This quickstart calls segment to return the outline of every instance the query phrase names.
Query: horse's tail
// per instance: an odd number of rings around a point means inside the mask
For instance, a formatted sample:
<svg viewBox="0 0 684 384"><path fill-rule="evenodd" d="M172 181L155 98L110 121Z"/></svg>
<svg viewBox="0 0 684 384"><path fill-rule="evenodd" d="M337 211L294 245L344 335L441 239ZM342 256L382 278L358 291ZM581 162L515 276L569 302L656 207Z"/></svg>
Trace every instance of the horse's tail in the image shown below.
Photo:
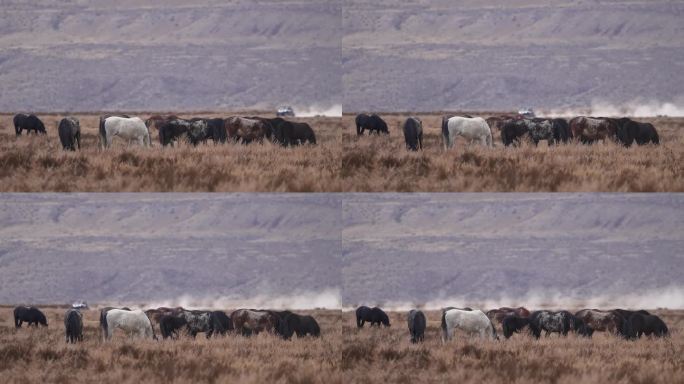
<svg viewBox="0 0 684 384"><path fill-rule="evenodd" d="M151 330L152 330L152 334L153 340L158 340L157 335L156 337L155 329L153 325L152 320L147 314L145 314L149 322Z"/></svg>
<svg viewBox="0 0 684 384"><path fill-rule="evenodd" d="M105 125L106 117L105 119L102 115L100 118L99 125L99 132L101 144L103 148L106 148L107 144Z"/></svg>
<svg viewBox="0 0 684 384"><path fill-rule="evenodd" d="M441 321L442 337L442 341L446 343L448 335L446 321L445 316L447 311L446 309L442 309Z"/></svg>
<svg viewBox="0 0 684 384"><path fill-rule="evenodd" d="M442 134L444 147L445 151L448 149L449 131L448 133L448 117L443 115L442 120L441 128Z"/></svg>
<svg viewBox="0 0 684 384"><path fill-rule="evenodd" d="M104 308L100 312L100 327L102 331L103 335L103 339L105 339L106 340L108 332L108 327L106 318L107 312Z"/></svg>

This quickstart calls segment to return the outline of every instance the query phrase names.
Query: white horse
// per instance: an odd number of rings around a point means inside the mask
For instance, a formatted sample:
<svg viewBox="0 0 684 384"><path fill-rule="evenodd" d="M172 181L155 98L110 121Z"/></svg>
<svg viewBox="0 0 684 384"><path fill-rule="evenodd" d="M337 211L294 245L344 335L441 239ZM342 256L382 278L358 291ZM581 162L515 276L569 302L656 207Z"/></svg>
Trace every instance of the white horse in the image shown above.
<svg viewBox="0 0 684 384"><path fill-rule="evenodd" d="M101 143L104 148L109 148L113 137L117 136L125 140L130 144L131 142L136 141L141 146L150 146L150 138L149 131L143 120L137 117L128 118L124 117L112 116L104 119L100 118L100 127L99 127Z"/></svg>
<svg viewBox="0 0 684 384"><path fill-rule="evenodd" d="M452 339L454 330L459 329L470 335L476 335L482 338L493 339L497 339L496 332L490 319L482 311L478 310L467 311L458 309L450 309L443 312L441 325L443 334L442 341L445 342Z"/></svg>
<svg viewBox="0 0 684 384"><path fill-rule="evenodd" d="M455 116L450 118L443 117L442 122L442 133L444 146L445 150L453 147L455 136L459 135L470 142L478 142L485 146L492 147L492 135L490 127L484 119L480 117L471 118Z"/></svg>
<svg viewBox="0 0 684 384"><path fill-rule="evenodd" d="M107 331L106 336L107 340L111 339L114 329L117 328L121 329L127 333L142 338L155 338L150 320L142 310L131 310L131 311L116 309L111 309L106 313Z"/></svg>

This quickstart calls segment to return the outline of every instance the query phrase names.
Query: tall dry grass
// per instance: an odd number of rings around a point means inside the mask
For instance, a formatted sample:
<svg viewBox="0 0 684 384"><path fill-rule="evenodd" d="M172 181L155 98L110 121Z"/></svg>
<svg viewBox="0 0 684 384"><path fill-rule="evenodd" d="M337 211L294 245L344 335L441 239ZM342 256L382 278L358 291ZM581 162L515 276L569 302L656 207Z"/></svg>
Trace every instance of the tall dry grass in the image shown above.
<svg viewBox="0 0 684 384"><path fill-rule="evenodd" d="M593 339L584 339L571 335L564 338L554 335L536 340L525 334L514 335L510 340L486 341L458 335L446 345L440 342L439 311L427 312L428 324L424 343L413 345L410 342L404 313L389 313L392 324L391 328L356 328L354 313L344 313L342 330L343 338L341 361L342 376L346 382L389 383L562 383L676 383L684 381L684 315L684 311L656 311L670 327L673 336L668 339L641 339L637 341L627 341L597 332Z"/></svg>
<svg viewBox="0 0 684 384"><path fill-rule="evenodd" d="M296 119L310 123L317 136L317 145L285 148L269 143L244 145L233 143L215 146L212 142L196 147L183 143L175 147L162 148L159 144L157 130L151 130L152 148L130 146L116 138L112 148L104 151L98 148L98 115L76 115L81 121L83 150L72 153L63 151L57 133L56 123L62 115L40 115L48 131L48 136L15 136L11 115L4 115L0 120L0 191L40 192L45 191L67 192L74 191L251 191L278 191L311 192L341 190L340 178L341 136L340 119L323 117ZM217 115L205 114L200 115L210 117Z"/></svg>
<svg viewBox="0 0 684 384"><path fill-rule="evenodd" d="M673 335L668 339L643 339L636 341L625 341L610 335L595 332L594 339L584 339L571 335L565 338L554 335L536 340L525 334L514 335L510 340L485 341L460 335L446 345L440 342L439 311L427 311L428 325L424 344L410 344L404 312L389 312L392 328L357 329L353 312L330 310L303 311L316 317L323 331L320 339L308 338L285 341L268 334L250 338L234 335L207 340L200 334L195 341L185 336L176 341L130 340L121 333L115 334L114 340L105 343L100 340L96 311L85 311L85 341L74 345L65 344L62 317L65 308L44 308L49 324L49 328L14 329L11 308L0 308L0 378L7 383L49 382L64 383L92 382L115 383L142 382L156 383L197 382L349 383L421 383L425 382L506 383L548 382L553 383L680 383L684 378L684 311L654 311L666 321Z"/></svg>
<svg viewBox="0 0 684 384"><path fill-rule="evenodd" d="M341 331L338 311L302 311L313 315L321 325L323 336L319 338L306 338L287 341L265 334L249 338L233 335L208 340L200 333L195 341L187 336L175 341L157 341L128 339L122 333L116 334L112 341L104 343L100 339L96 310L85 311L85 342L67 346L64 338L63 309L51 308L45 310L49 326L45 328L29 329L24 325L19 331L13 328L12 308L1 308L0 313L0 381L4 383L91 383L95 382L108 383L190 383L194 382L223 383L235 382L256 383L272 382L291 383L341 383L340 358Z"/></svg>
<svg viewBox="0 0 684 384"><path fill-rule="evenodd" d="M447 152L443 151L440 126L441 114L419 114L424 126L424 151L410 154L406 149L400 126L408 115L392 114L381 116L389 123L390 135L356 137L354 116L343 116L343 146L341 174L343 191L508 191L523 192L548 191L604 191L627 192L684 191L684 118L651 118L638 120L653 122L660 135L662 145L625 148L612 142L584 145L574 143L549 147L542 142L538 148L529 142L517 147L503 147L498 130L494 135L495 148L485 148L475 145L467 145L461 138L457 139L455 148Z"/></svg>

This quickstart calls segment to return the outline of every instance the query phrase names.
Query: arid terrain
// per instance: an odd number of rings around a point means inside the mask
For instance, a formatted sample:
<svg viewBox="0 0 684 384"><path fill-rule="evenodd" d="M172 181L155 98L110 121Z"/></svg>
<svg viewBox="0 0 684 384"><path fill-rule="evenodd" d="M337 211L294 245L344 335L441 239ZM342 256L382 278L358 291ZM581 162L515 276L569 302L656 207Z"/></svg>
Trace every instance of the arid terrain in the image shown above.
<svg viewBox="0 0 684 384"><path fill-rule="evenodd" d="M272 382L295 383L341 383L340 358L341 330L338 310L297 311L303 314L310 314L316 318L321 328L322 337L285 341L271 335L263 334L250 338L230 334L224 337L207 339L201 333L195 340L184 335L177 341L128 340L123 333L115 334L112 342L101 342L98 319L99 311L93 310L84 311L84 342L76 345L66 345L64 335L63 308L49 308L45 311L48 318L48 328L28 329L25 324L19 331L14 329L12 308L3 306L0 310L0 376L5 383L33 382L73 383L91 383L95 380L104 383L179 383L196 382L219 383L239 382L254 383Z"/></svg>
<svg viewBox="0 0 684 384"><path fill-rule="evenodd" d="M267 0L263 1L229 0L125 0L114 2L103 0L25 1L3 0L0 28L0 77L4 90L0 95L0 111L25 111L176 110L262 108L273 112L279 105L291 105L298 110L317 107L325 109L341 104L342 93L340 53L341 25L341 2L337 0Z"/></svg>
<svg viewBox="0 0 684 384"><path fill-rule="evenodd" d="M13 191L97 192L150 191L202 191L211 192L250 191L305 192L338 191L342 189L340 182L341 132L339 118L326 117L297 118L293 120L309 122L316 134L317 142L315 146L307 145L294 148L284 148L270 143L250 145L235 144L215 145L210 141L195 148L190 145L180 145L174 148L164 148L160 146L156 129L151 130L152 148L128 147L123 141L116 139L112 149L101 151L98 147L98 114L77 114L81 124L83 149L75 153L63 152L58 136L56 124L63 116L39 114L48 132L47 136L15 136L11 115L0 115L0 191ZM198 113L179 116L228 117L231 113ZM253 111L242 111L249 116L260 113ZM134 114L144 118L150 114Z"/></svg>
<svg viewBox="0 0 684 384"><path fill-rule="evenodd" d="M449 109L505 110L530 106L534 108L577 108L600 102L621 106L634 101L673 102L682 110L684 73L679 65L684 59L684 30L680 27L684 5L681 1L651 0L570 1L566 0L376 0L346 0L342 9L343 36L342 40L343 102L345 113L371 110L394 111L430 111Z"/></svg>
<svg viewBox="0 0 684 384"><path fill-rule="evenodd" d="M516 148L503 147L499 132L493 132L494 149L465 145L463 139L457 138L455 146L448 153L444 152L441 134L441 113L416 114L424 123L424 151L412 154L406 150L401 126L407 114L380 114L388 123L390 135L356 137L354 114L343 115L343 143L341 183L344 191L378 192L383 191L423 191L427 192L470 191L528 192L585 191L645 192L684 191L684 118L634 118L639 121L652 122L660 135L660 145L625 148L612 142L584 145L573 143L548 148L542 141L539 147L526 143ZM491 113L480 116L494 116L498 113Z"/></svg>
<svg viewBox="0 0 684 384"><path fill-rule="evenodd" d="M200 334L195 341L185 336L176 341L149 341L128 339L120 332L108 343L101 342L96 310L85 310L85 342L69 346L64 342L63 307L44 308L48 318L48 328L13 328L12 307L1 307L0 312L0 374L6 382L55 382L60 383L91 382L94 378L103 383L143 381L152 383L201 382L280 382L285 383L416 382L516 383L535 382L574 383L579 379L586 383L620 382L631 383L671 383L681 381L684 376L684 362L682 357L684 317L683 311L661 310L654 311L668 324L672 334L669 339L656 340L644 338L634 342L625 341L610 335L595 333L594 339L580 339L572 334L565 339L554 335L537 341L525 334L514 335L510 340L488 341L466 338L459 334L448 345L440 342L439 311L426 311L428 322L424 344L410 345L404 312L390 312L391 328L357 329L353 313L334 310L299 311L314 315L321 327L322 335L319 339L306 338L284 341L267 334L246 338L232 334L207 340Z"/></svg>
<svg viewBox="0 0 684 384"><path fill-rule="evenodd" d="M342 376L346 382L391 383L441 383L445 382L488 383L597 383L615 382L630 383L666 383L681 382L684 378L684 336L681 331L684 326L684 312L659 310L654 312L663 318L672 332L671 339L656 340L643 338L633 342L625 341L610 335L595 333L593 339L581 339L572 334L566 338L559 338L556 334L538 341L525 334L514 335L510 340L488 341L458 337L445 345L441 344L439 311L425 311L428 321L424 344L414 345L410 343L404 312L388 312L392 327L370 329L367 324L363 329L357 329L353 312L343 312Z"/></svg>

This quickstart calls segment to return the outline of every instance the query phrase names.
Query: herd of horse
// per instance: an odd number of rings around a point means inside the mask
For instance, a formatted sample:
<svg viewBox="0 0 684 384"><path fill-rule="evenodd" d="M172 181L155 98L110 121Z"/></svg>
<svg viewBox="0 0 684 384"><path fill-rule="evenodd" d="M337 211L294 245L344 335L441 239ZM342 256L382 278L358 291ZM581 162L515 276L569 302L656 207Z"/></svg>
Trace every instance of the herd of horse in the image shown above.
<svg viewBox="0 0 684 384"><path fill-rule="evenodd" d="M506 339L525 331L538 340L543 332L547 337L554 332L566 337L571 331L581 337L591 338L594 332L605 332L631 341L643 336L662 337L670 336L668 327L661 318L645 310L615 309L611 310L585 309L572 313L566 310L553 311L547 310L531 311L524 307L503 307L486 311L470 308L445 307L441 311L440 325L442 342L452 340L456 331L484 339L498 340L497 325ZM157 330L163 339L177 339L181 333L194 337L203 332L207 339L229 333L245 336L255 335L264 332L289 340L295 335L299 337L319 337L321 333L320 327L314 317L295 313L288 310L238 309L229 314L219 310L190 310L179 307L172 308L166 307L144 310L139 309L107 307L100 309L99 324L103 340L111 340L115 330L120 329L128 335L157 340ZM360 306L355 310L357 328L362 329L367 322L372 327L391 326L389 315L379 307ZM83 340L83 316L79 309L71 308L64 313L65 338L68 344ZM46 315L34 306L19 306L14 309L15 328L21 328L23 322L33 325L48 325ZM411 309L406 316L411 343L423 342L427 323L427 316L419 309Z"/></svg>
<svg viewBox="0 0 684 384"><path fill-rule="evenodd" d="M245 144L269 140L285 147L306 144L316 144L316 135L308 123L289 121L279 117L273 118L232 116L227 118L196 118L184 119L174 115L154 115L144 121L139 117L124 115L107 115L100 117L98 130L101 148L109 148L114 137L118 137L130 144L134 143L146 147L151 146L150 129L157 129L159 133L159 141L162 146L168 146L183 140L195 146L210 140L214 143L226 143L228 140ZM58 122L58 133L63 149L73 151L81 148L81 129L79 120L71 115ZM20 136L22 131L46 134L47 132L44 124L36 115L16 114L13 120L16 135Z"/></svg>
<svg viewBox="0 0 684 384"><path fill-rule="evenodd" d="M463 308L447 307L441 310L441 330L443 342L451 340L457 330L471 336L494 340L499 340L496 324L500 327L506 339L525 330L534 338L539 339L543 331L547 337L552 333L557 333L561 336L567 336L571 331L582 337L591 338L595 331L606 332L632 341L643 336L664 337L670 335L667 326L661 318L644 310L634 310L617 309L611 310L583 309L573 314L567 310L553 311L546 310L530 311L523 307L503 307L490 310L486 312L468 307ZM356 322L358 328L362 328L367 321L372 326L391 326L389 318L383 310L377 307L362 306L356 309ZM427 322L425 314L421 310L413 309L407 313L407 322L411 343L423 341Z"/></svg>
<svg viewBox="0 0 684 384"><path fill-rule="evenodd" d="M311 315L301 315L287 310L283 311L251 309L238 309L229 314L223 311L188 310L181 307L170 308L166 307L144 310L127 308L104 307L100 310L99 323L102 339L111 340L115 330L120 329L127 335L145 339L158 339L157 332L165 339L177 339L182 333L195 338L198 333L204 333L207 339L213 336L225 335L229 332L244 336L256 335L265 331L289 341L295 334L298 338L307 336L319 337L321 332L317 321ZM79 309L69 308L64 315L65 338L67 343L83 342L83 315ZM46 315L34 306L19 306L14 309L15 328L20 328L25 321L30 326L48 326Z"/></svg>
<svg viewBox="0 0 684 384"><path fill-rule="evenodd" d="M625 146L630 146L635 143L639 145L651 144L659 144L659 136L653 124L638 122L626 117L618 118L577 116L569 120L561 118L528 118L520 115L500 116L486 118L466 116L443 116L441 126L443 145L445 150L453 147L455 138L459 135L468 142L488 147L493 147L492 133L496 130L500 131L502 143L506 146L516 145L527 138L536 145L544 139L550 146L559 143L567 143L573 140L585 144L589 144L600 141L613 140ZM418 117L412 116L403 121L402 128L407 149L412 151L423 150L423 123ZM389 134L387 123L377 114L359 114L355 120L357 135L363 135L366 130L371 134Z"/></svg>

